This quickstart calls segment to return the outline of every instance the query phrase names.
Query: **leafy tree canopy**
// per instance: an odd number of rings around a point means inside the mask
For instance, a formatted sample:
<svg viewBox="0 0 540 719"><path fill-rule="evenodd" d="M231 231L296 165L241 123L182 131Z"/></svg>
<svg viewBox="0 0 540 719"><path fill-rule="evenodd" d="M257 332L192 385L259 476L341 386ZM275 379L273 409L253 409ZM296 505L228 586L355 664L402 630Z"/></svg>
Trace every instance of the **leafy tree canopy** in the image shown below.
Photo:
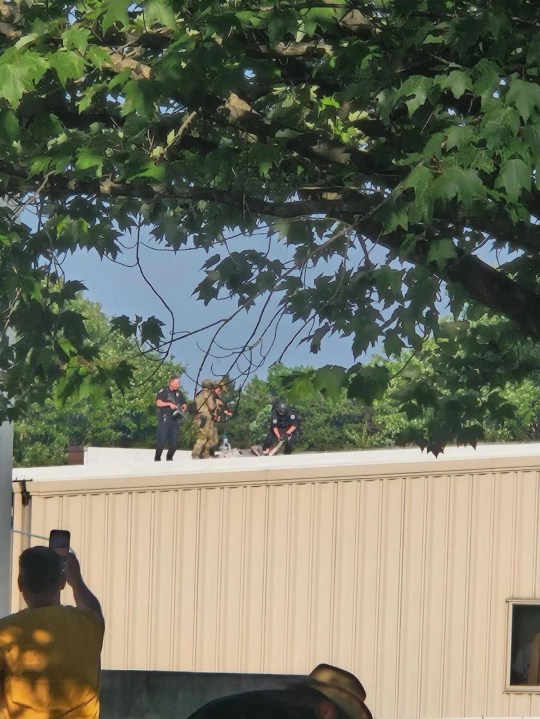
<svg viewBox="0 0 540 719"><path fill-rule="evenodd" d="M296 319L313 352L334 334L349 337L356 356L380 342L390 357L410 348L419 352L426 338L448 340L439 316L445 296L456 321L462 353L455 365L447 342L442 372L452 363L449 382L482 390L498 412L495 389L524 368L497 358L497 342L510 350L526 337L540 337L538 184L537 167L540 147L540 6L531 0L383 0L362 3L334 0L305 3L284 0L219 2L215 0L113 0L0 2L0 191L9 200L0 220L0 308L3 324L16 330L17 342L1 354L7 401L31 396L33 384L68 376L70 385L127 381L125 368L110 367L84 349L84 323L65 305L79 285L47 282L61 253L89 247L114 258L121 252L121 232L150 233L159 246L177 251L194 245L209 253L198 295L205 302L232 295L244 311L272 292L279 299L279 311ZM436 379L411 378L412 390L400 398L406 408L417 402L432 409L437 435L428 429L417 439L434 448L449 440L474 441L477 416L465 398L457 397L449 419ZM392 380L385 368L356 365L346 370L330 368L310 380L323 387L339 378L350 394L373 402ZM159 319L120 318L116 326L151 347L164 345ZM470 325L495 312L503 317L490 338ZM494 373L469 371L468 359L487 355ZM17 213L24 207L35 209L32 231ZM263 321L245 341L255 346L258 332L272 332ZM238 251L237 235L251 237L249 250Z"/></svg>
<svg viewBox="0 0 540 719"><path fill-rule="evenodd" d="M153 447L155 442L156 422L155 396L159 387L166 385L169 377L174 374L182 375L182 366L171 361L164 361L155 353L141 354L134 340L126 338L112 329L111 324L98 305L85 300L77 299L70 303L70 309L81 314L84 318L90 341L99 351L102 362L112 366L128 360L133 369L129 386L121 390L114 386L102 402L96 402L95 393L91 392L88 384L82 383L76 391L66 395L66 384L63 379L42 390L41 396L22 413L15 424L14 461L19 466L61 465L67 462L66 448L70 445L86 444L100 446ZM183 446L188 446L192 437L191 422L185 421L181 435Z"/></svg>

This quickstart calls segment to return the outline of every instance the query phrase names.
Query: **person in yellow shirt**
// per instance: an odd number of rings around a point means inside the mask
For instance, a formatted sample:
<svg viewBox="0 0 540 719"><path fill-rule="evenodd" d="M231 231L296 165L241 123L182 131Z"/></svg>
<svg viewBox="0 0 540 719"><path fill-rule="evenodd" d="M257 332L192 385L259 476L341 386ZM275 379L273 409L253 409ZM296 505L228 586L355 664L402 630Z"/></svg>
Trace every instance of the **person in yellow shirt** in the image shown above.
<svg viewBox="0 0 540 719"><path fill-rule="evenodd" d="M71 551L64 562L63 558L47 547L39 546L27 549L20 555L18 585L28 608L0 619L0 718L9 719L99 719L100 658L105 625L100 603L84 583L77 558ZM60 593L67 582L72 588L76 607L60 605Z"/></svg>

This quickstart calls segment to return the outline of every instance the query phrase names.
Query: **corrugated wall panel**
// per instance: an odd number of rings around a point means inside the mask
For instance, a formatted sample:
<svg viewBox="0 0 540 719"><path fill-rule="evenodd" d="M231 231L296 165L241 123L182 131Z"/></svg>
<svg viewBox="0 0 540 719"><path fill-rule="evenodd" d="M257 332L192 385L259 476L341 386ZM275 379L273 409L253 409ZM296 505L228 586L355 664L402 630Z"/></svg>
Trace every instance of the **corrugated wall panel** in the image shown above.
<svg viewBox="0 0 540 719"><path fill-rule="evenodd" d="M240 672L240 650L242 643L242 630L244 582L244 560L245 540L244 523L246 490L242 487L223 488L222 533L220 547L222 558L221 562L219 595L220 599L219 612L221 619L219 627L217 655L217 665L220 671L231 672Z"/></svg>
<svg viewBox="0 0 540 719"><path fill-rule="evenodd" d="M540 473L528 473L531 478L531 499L535 506L535 514L537 519L535 529L535 534L532 540L533 544L532 550L535 559L533 588L530 596L540 598ZM530 715L540 716L540 695L538 693L529 695L530 704L528 710ZM520 482L524 472L519 471L518 476Z"/></svg>
<svg viewBox="0 0 540 719"><path fill-rule="evenodd" d="M129 593L130 572L138 570L132 568L132 563L138 561L138 548L131 545L132 535L132 495L128 492L123 494L108 494L107 510L109 525L106 541L107 569L108 576L106 593L101 599L108 629L103 655L103 667L127 668L132 660L137 660L128 653L128 633L131 599L136 604L139 598Z"/></svg>
<svg viewBox="0 0 540 719"><path fill-rule="evenodd" d="M194 668L206 667L205 671L217 671L217 638L220 619L219 614L219 583L221 563L221 549L220 545L222 528L222 488L200 490L200 502L198 534L198 551L196 621L197 625L195 663Z"/></svg>
<svg viewBox="0 0 540 719"><path fill-rule="evenodd" d="M359 533L359 494L360 486L358 482L343 482L338 487L336 522L338 530L336 536L334 595L333 602L334 610L332 640L332 662L339 666L352 666L355 661L355 643L362 640L357 636L356 618L361 579L358 575ZM306 666L306 673L310 669Z"/></svg>
<svg viewBox="0 0 540 719"><path fill-rule="evenodd" d="M248 671L260 674L263 670L265 648L264 643L266 607L266 590L267 574L266 569L268 545L267 541L268 529L268 496L270 488L263 486L246 487L247 497L245 503L246 510L244 515L245 519L244 576L244 595L243 638L241 656L243 666L254 667Z"/></svg>
<svg viewBox="0 0 540 719"><path fill-rule="evenodd" d="M506 687L507 661L506 629L507 625L507 600L512 594L511 584L514 537L514 510L516 481L515 473L504 473L494 477L494 512L492 550L493 571L490 590L490 621L488 633L489 638L487 656L488 665L487 672L488 679L485 709L487 714L491 715L498 710L508 714L510 706L509 694L500 695Z"/></svg>
<svg viewBox="0 0 540 719"><path fill-rule="evenodd" d="M173 663L171 668L181 668L187 671L194 671L196 662L196 640L198 629L196 608L198 601L199 585L198 581L199 559L199 500L200 490L194 489L178 491L178 498L177 525L175 529L177 538L177 547L174 570L176 580L174 599L174 608L177 619L171 630L173 645Z"/></svg>
<svg viewBox="0 0 540 719"><path fill-rule="evenodd" d="M43 498L39 503L32 502L31 506L32 524L32 533L47 536L48 532L47 528L62 528L62 512L63 498L60 494L55 496ZM42 543L42 540L37 540L33 543ZM40 527L39 532L35 527Z"/></svg>
<svg viewBox="0 0 540 719"><path fill-rule="evenodd" d="M152 569L160 559L155 551L153 539L155 515L155 492L146 493L134 492L130 494L130 514L129 533L120 535L119 541L126 541L131 549L131 556L128 565L128 572L125 631L126 661L138 669L146 669L149 665L149 640L151 636L151 603L153 598ZM140 642L139 637L146 639Z"/></svg>
<svg viewBox="0 0 540 719"><path fill-rule="evenodd" d="M446 570L446 610L444 618L444 634L445 638L443 662L441 672L443 684L441 710L442 716L457 717L464 716L465 686L466 671L465 664L465 652L468 617L469 567L471 496L472 478L467 475L458 475L453 477L450 485L448 538L447 551L449 559Z"/></svg>
<svg viewBox="0 0 540 719"><path fill-rule="evenodd" d="M31 525L36 534L46 534L54 526L69 528L89 585L102 600L108 626L103 658L104 667L176 670L306 673L318 662L327 661L349 668L361 678L377 719L540 715L539 695L504 691L507 672L507 599L540 597L540 495L537 469L516 471L376 476L269 481L232 478L214 484L206 478L187 485L118 486L113 490L63 491L60 482L46 495L33 486Z"/></svg>
<svg viewBox="0 0 540 719"><path fill-rule="evenodd" d="M272 488L268 501L266 564L265 591L265 610L264 653L263 672L272 672L276 666L285 666L288 641L288 603L290 559L289 552L290 508L290 485L277 485Z"/></svg>
<svg viewBox="0 0 540 719"><path fill-rule="evenodd" d="M293 673L295 667L302 667L301 672L308 672L310 664L311 626L311 607L313 566L314 502L315 487L313 483L291 485L290 573L289 580L289 597L288 620L290 628L286 648L286 660L284 671Z"/></svg>
<svg viewBox="0 0 540 719"><path fill-rule="evenodd" d="M426 532L425 543L425 567L423 582L424 627L422 641L421 663L419 669L420 698L419 716L440 716L442 711L444 681L443 668L446 645L446 617L448 597L447 577L448 567L449 518L450 496L450 482L448 477L428 477L425 528Z"/></svg>
<svg viewBox="0 0 540 719"><path fill-rule="evenodd" d="M404 495L405 491L405 482L401 478L383 483L380 519L380 538L378 562L379 566L378 576L379 580L377 589L379 609L377 619L377 635L375 655L377 672L375 690L380 702L378 710L385 716L395 716L398 708L399 672L399 660L402 650L400 642L401 624L403 620L400 611L402 596ZM381 692L382 686L386 689Z"/></svg>
<svg viewBox="0 0 540 719"><path fill-rule="evenodd" d="M110 574L110 548L111 528L108 513L109 495L105 494L84 495L84 505L81 526L75 527L69 517L69 525L73 535L72 544L80 559L84 572L84 577L97 596L105 600L110 590L110 583L115 580Z"/></svg>
<svg viewBox="0 0 540 719"><path fill-rule="evenodd" d="M467 615L465 661L465 691L466 701L464 711L468 716L479 716L484 712L487 688L487 660L489 653L489 617L489 597L492 567L493 495L493 476L489 475L476 475L472 480L471 525L469 553L469 576L467 596Z"/></svg>
<svg viewBox="0 0 540 719"><path fill-rule="evenodd" d="M540 595L535 593L538 572L537 567L538 556L537 552L538 532L538 474L533 472L516 472L516 492L514 510L514 536L512 565L511 586L507 597L518 598L529 598ZM523 715L531 713L536 704L535 714L540 715L540 707L537 702L537 698L531 695L518 693L510 695L510 710L513 715L516 711Z"/></svg>
<svg viewBox="0 0 540 719"><path fill-rule="evenodd" d="M152 542L153 552L153 564L150 579L153 592L151 604L148 656L148 667L157 670L168 670L173 662L173 635L170 628L175 626L177 615L174 597L176 584L175 565L175 554L177 550L177 491L163 491L154 493L154 517Z"/></svg>
<svg viewBox="0 0 540 719"><path fill-rule="evenodd" d="M513 589L516 597L531 597L535 589L536 559L536 527L538 519L536 502L531 500L536 496L536 477L528 473L520 476L518 484L516 515L516 537L514 559L514 566Z"/></svg>
<svg viewBox="0 0 540 719"><path fill-rule="evenodd" d="M367 481L360 483L359 492L357 571L356 583L357 591L355 634L355 660L351 666L355 668L365 687L370 701L378 692L377 683L378 631L381 606L379 599L379 579L381 571L380 559L382 538L382 524L380 520L384 496L383 491L384 481ZM379 691L384 691L383 685Z"/></svg>
<svg viewBox="0 0 540 719"><path fill-rule="evenodd" d="M332 657L334 605L333 585L335 574L336 536L337 482L325 482L316 486L314 509L314 531L312 537L312 562L310 614L310 651L308 659L314 665L322 661L324 657Z"/></svg>
<svg viewBox="0 0 540 719"><path fill-rule="evenodd" d="M399 711L402 716L417 716L419 711L421 665L421 655L423 643L423 633L425 624L424 613L425 609L423 592L426 563L426 534L425 530L428 478L419 477L413 482L407 483L404 501L403 550L400 618L399 652L396 681L399 700Z"/></svg>

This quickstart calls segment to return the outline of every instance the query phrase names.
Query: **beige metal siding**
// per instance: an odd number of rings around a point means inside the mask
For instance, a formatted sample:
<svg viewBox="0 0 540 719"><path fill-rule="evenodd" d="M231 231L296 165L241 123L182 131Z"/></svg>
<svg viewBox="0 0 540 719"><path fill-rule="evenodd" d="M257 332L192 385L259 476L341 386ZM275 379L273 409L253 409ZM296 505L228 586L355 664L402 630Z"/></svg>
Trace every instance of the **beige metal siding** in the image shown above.
<svg viewBox="0 0 540 719"><path fill-rule="evenodd" d="M52 526L69 528L90 586L102 600L107 622L104 667L115 668L241 672L306 673L323 660L348 668L360 677L368 692L368 703L378 719L540 715L540 694L507 691L508 598L540 599L539 542L539 473L533 462L513 459L466 463L441 462L398 470L393 466L328 468L323 471L304 469L84 481L39 482L32 485L31 531L46 535ZM25 512L17 505L15 517L22 527Z"/></svg>

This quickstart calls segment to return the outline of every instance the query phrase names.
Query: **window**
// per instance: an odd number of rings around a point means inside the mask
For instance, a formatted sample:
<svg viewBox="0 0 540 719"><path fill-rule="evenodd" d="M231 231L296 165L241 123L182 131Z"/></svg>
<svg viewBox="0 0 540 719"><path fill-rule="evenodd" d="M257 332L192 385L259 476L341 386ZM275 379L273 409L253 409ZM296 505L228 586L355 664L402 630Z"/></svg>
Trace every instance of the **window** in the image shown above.
<svg viewBox="0 0 540 719"><path fill-rule="evenodd" d="M510 641L509 664L509 689L530 691L533 686L536 691L540 691L540 600L509 600L509 631Z"/></svg>

